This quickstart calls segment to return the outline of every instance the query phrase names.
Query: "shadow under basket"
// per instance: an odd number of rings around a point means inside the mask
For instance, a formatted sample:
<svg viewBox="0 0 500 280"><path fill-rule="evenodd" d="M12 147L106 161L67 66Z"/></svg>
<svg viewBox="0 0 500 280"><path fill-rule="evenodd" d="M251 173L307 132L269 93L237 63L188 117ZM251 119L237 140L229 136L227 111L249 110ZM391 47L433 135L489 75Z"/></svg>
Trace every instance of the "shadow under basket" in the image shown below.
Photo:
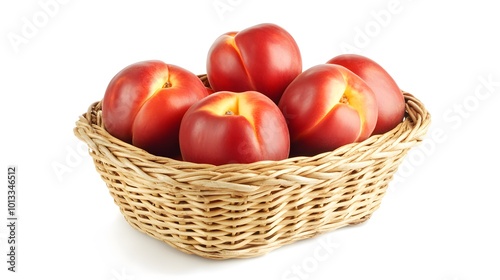
<svg viewBox="0 0 500 280"><path fill-rule="evenodd" d="M409 150L423 140L430 123L430 115L419 100L409 93L403 92L406 102L406 116L398 126L385 134L375 135L362 142L343 146L331 152L327 152L310 157L294 157L279 161L266 161L247 164L230 164L218 166L191 163L153 155L111 136L103 127L100 101L92 104L76 123L74 134L87 144L97 170L126 220L131 226L186 253L212 259L246 258L260 256L285 245L345 226L358 224L367 220L379 206L389 184L399 165Z"/></svg>

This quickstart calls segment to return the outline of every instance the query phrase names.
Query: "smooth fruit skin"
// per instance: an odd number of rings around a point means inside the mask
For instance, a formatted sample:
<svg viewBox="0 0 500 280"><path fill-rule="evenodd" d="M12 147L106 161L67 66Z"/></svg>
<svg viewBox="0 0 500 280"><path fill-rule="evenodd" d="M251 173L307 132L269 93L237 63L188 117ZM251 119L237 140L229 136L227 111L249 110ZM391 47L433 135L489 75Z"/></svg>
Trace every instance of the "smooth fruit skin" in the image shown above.
<svg viewBox="0 0 500 280"><path fill-rule="evenodd" d="M372 134L382 134L391 130L401 123L405 114L405 100L402 92L395 81L387 71L375 61L365 56L354 54L342 54L331 59L326 63L341 65L349 69L365 81L374 93L377 101L378 111L378 120L375 128Z"/></svg>
<svg viewBox="0 0 500 280"><path fill-rule="evenodd" d="M275 24L264 23L250 27L239 32L228 32L218 37L212 45L208 53L207 62L207 77L212 88L216 91L232 91L236 92L249 91L257 91L264 94L277 103L283 92L288 85L296 76L302 72L302 60L300 51L295 40L286 30Z"/></svg>
<svg viewBox="0 0 500 280"><path fill-rule="evenodd" d="M177 157L180 153L178 138L180 125L183 115L192 104L208 95L206 88L196 75L181 67L155 60L149 60L134 63L126 67L114 76L108 85L102 103L102 116L105 129L112 135L121 140L143 149L150 153L160 156Z"/></svg>
<svg viewBox="0 0 500 280"><path fill-rule="evenodd" d="M328 64L321 64L311 67L302 73L288 86L279 103L279 107L287 122L291 139L291 154L295 156L302 155L310 156L335 149L346 144L365 140L370 136L375 126L377 118L377 108L374 94L364 81L346 68L338 65Z"/></svg>
<svg viewBox="0 0 500 280"><path fill-rule="evenodd" d="M249 91L238 93L226 91L219 91L196 103L187 111L182 120L179 134L181 153L184 161L199 163L205 163L217 165L232 163L250 163L265 160L279 160L287 158L289 154L290 142L286 121L275 103L263 94L253 91Z"/></svg>

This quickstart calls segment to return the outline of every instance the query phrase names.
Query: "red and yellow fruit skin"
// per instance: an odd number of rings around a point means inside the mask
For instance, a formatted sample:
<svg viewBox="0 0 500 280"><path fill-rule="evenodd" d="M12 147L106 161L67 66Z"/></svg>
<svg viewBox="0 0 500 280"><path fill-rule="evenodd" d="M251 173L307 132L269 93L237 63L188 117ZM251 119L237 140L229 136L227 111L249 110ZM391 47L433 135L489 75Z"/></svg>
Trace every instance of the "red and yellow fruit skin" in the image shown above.
<svg viewBox="0 0 500 280"><path fill-rule="evenodd" d="M391 130L401 123L404 117L406 106L404 96L393 78L385 69L372 59L361 55L353 54L342 54L331 59L326 63L340 65L346 67L365 81L372 90L376 97L378 110L378 119L373 134L382 134Z"/></svg>
<svg viewBox="0 0 500 280"><path fill-rule="evenodd" d="M302 70L302 60L300 51L295 40L286 30L275 24L264 23L236 32L228 32L218 37L214 42L209 50L207 61L207 76L211 86L216 91L231 91L235 92L250 91L257 91L264 94L277 103L286 87Z"/></svg>
<svg viewBox="0 0 500 280"><path fill-rule="evenodd" d="M178 138L181 120L184 114L191 105L208 95L207 89L195 74L181 67L155 60L149 60L134 63L126 67L114 76L108 85L102 103L102 116L105 129L112 135L121 140L143 149L155 155L173 157L177 157L180 153Z"/></svg>
<svg viewBox="0 0 500 280"><path fill-rule="evenodd" d="M225 91L219 91L193 105L186 113L182 121L180 131L180 146L183 159L190 162L203 163L218 165L232 163L250 163L265 160L279 160L287 158L289 154L290 144L288 129L284 118L276 104L270 99L259 92L249 91L240 93Z"/></svg>
<svg viewBox="0 0 500 280"><path fill-rule="evenodd" d="M375 126L378 114L375 97L372 91L364 81L346 68L338 65L328 64L321 64L312 67L300 74L289 86L284 93L278 105L287 122L291 139L291 155L305 155L309 156L332 150L344 145L365 140L371 135Z"/></svg>

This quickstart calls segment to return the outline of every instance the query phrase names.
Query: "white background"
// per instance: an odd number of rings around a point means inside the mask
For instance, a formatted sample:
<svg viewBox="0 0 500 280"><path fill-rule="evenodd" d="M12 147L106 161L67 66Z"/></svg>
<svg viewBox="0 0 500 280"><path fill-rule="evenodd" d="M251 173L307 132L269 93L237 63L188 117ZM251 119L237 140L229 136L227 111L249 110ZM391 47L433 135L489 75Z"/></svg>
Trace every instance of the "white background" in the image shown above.
<svg viewBox="0 0 500 280"><path fill-rule="evenodd" d="M5 179L9 163L18 166L18 273L8 272L6 260L0 265L0 279L93 279L120 280L143 279L293 279L415 279L440 280L500 279L499 179L498 109L500 105L500 44L498 38L499 16L493 1L432 1L428 0L326 1L259 1L237 0L175 1L124 1L31 0L27 1L1 1L0 9L1 174ZM206 54L214 39L224 32L242 29L263 22L273 22L288 30L296 40L301 50L305 69L344 52L354 52L368 56L380 63L395 79L401 88L417 96L432 114L432 123L425 146L414 149L405 160L382 203L371 219L360 226L345 228L281 248L262 257L240 260L216 261L182 253L135 230L126 223L97 173L82 143L74 137L72 130L77 119L92 102L101 99L108 82L117 71L131 63L147 59L157 59L186 68L197 74L205 73ZM0 229L0 259L7 260L7 179L1 183L0 210L3 223ZM52 3L47 9L42 3Z"/></svg>

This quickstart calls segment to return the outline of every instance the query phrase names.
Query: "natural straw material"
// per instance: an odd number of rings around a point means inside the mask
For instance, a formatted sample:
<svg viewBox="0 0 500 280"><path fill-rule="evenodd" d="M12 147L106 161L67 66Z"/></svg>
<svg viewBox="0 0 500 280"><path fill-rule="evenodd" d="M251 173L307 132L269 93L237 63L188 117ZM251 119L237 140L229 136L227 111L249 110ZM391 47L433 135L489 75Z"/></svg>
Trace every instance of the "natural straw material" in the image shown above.
<svg viewBox="0 0 500 280"><path fill-rule="evenodd" d="M421 102L409 93L404 93L406 100L406 118L396 128L382 135L373 136L363 142L350 144L312 157L295 157L279 161L269 161L246 164L231 164L219 166L191 163L153 155L121 141L107 133L102 124L101 102L94 102L77 122L74 131L75 135L87 144L96 168L128 223L135 228L184 252L212 259L246 258L262 255L287 244L342 227L366 221L379 206L389 183L402 160L409 150L423 140L430 122L430 116Z"/></svg>

